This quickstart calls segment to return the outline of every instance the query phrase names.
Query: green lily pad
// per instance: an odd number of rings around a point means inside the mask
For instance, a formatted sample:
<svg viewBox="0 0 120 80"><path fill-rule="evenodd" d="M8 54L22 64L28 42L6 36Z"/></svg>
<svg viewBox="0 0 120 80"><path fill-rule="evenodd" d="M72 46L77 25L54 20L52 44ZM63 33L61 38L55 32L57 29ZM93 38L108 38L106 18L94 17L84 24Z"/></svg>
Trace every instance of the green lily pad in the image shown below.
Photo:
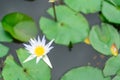
<svg viewBox="0 0 120 80"><path fill-rule="evenodd" d="M2 80L2 73L0 73L0 80Z"/></svg>
<svg viewBox="0 0 120 80"><path fill-rule="evenodd" d="M0 72L0 78L2 78L2 74Z"/></svg>
<svg viewBox="0 0 120 80"><path fill-rule="evenodd" d="M106 0L109 2L113 4L114 6L119 7L120 7L120 1L118 0Z"/></svg>
<svg viewBox="0 0 120 80"><path fill-rule="evenodd" d="M105 67L103 71L105 76L109 76L117 74L117 73L120 69L120 60L119 62L120 58L120 55L119 55L115 57L114 56L107 60L106 65L105 63Z"/></svg>
<svg viewBox="0 0 120 80"><path fill-rule="evenodd" d="M13 13L7 14L7 15L3 17L2 22L3 27L5 30L6 31L10 33L14 38L20 41L26 42L31 38L35 37L36 36L38 31L37 32L37 28L35 22L31 17L26 15L22 13L15 12Z"/></svg>
<svg viewBox="0 0 120 80"><path fill-rule="evenodd" d="M116 76L111 80L120 80L120 75L116 75L118 76Z"/></svg>
<svg viewBox="0 0 120 80"><path fill-rule="evenodd" d="M22 49L18 49L20 50L17 50L17 53L21 63L23 67L19 66L14 60L12 56L8 56L5 62L5 67L4 65L2 73L4 80L50 80L51 76L51 70L47 64L42 60L39 60L41 61L37 64L36 65L35 59L25 63L22 62L29 56L29 54L26 50Z"/></svg>
<svg viewBox="0 0 120 80"><path fill-rule="evenodd" d="M102 8L102 12L105 17L109 22L116 23L120 24L120 8L117 7L105 1L104 0Z"/></svg>
<svg viewBox="0 0 120 80"><path fill-rule="evenodd" d="M120 38L120 32L119 34L119 40ZM120 44L119 42L119 46L120 48Z"/></svg>
<svg viewBox="0 0 120 80"><path fill-rule="evenodd" d="M115 4L119 7L120 7L120 0L113 0Z"/></svg>
<svg viewBox="0 0 120 80"><path fill-rule="evenodd" d="M5 32L2 26L1 21L0 24L0 42L12 42L13 40L11 36L7 33Z"/></svg>
<svg viewBox="0 0 120 80"><path fill-rule="evenodd" d="M110 80L110 78L109 77L105 78L103 75L101 70L97 68L89 67L91 66L85 66L87 67L82 67L73 69L67 72L61 79L62 80Z"/></svg>
<svg viewBox="0 0 120 80"><path fill-rule="evenodd" d="M69 7L78 12L80 11L87 14L88 13L94 13L100 11L101 7L102 0L88 0L90 1L86 0L64 0L64 1Z"/></svg>
<svg viewBox="0 0 120 80"><path fill-rule="evenodd" d="M8 53L9 49L9 48L1 44L0 45L0 57L3 57Z"/></svg>
<svg viewBox="0 0 120 80"><path fill-rule="evenodd" d="M119 49L119 34L115 28L111 25L103 23L102 23L100 28L98 25L92 27L92 29L90 33L90 40L91 44L93 47L95 49L101 53L105 55L112 55L111 48L112 45L115 44L117 49Z"/></svg>
<svg viewBox="0 0 120 80"><path fill-rule="evenodd" d="M55 39L55 43L66 45L67 45L71 42L72 43L76 43L81 42L88 36L89 28L88 22L86 20L83 15L82 15L78 13L73 12L71 9L65 6L56 6L56 10L57 18L58 21L56 22L47 18L43 17L42 16L40 20L39 24L40 22L40 27L43 32L49 40ZM53 14L53 10L51 7L48 11L51 16L55 16Z"/></svg>

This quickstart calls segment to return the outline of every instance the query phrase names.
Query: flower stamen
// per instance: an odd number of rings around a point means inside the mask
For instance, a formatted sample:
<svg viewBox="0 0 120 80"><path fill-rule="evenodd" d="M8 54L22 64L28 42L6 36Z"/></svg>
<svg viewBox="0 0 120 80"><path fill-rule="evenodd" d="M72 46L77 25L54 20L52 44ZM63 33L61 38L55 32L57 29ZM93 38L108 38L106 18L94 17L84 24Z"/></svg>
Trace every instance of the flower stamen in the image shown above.
<svg viewBox="0 0 120 80"><path fill-rule="evenodd" d="M45 52L45 51L44 47L40 46L37 46L35 49L35 53L37 57L43 56Z"/></svg>

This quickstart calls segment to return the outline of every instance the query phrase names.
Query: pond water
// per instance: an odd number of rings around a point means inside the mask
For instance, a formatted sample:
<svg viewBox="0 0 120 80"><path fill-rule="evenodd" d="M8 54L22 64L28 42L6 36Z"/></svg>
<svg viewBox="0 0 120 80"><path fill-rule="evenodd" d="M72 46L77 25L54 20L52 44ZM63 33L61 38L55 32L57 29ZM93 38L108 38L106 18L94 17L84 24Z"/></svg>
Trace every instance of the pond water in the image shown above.
<svg viewBox="0 0 120 80"><path fill-rule="evenodd" d="M52 75L52 79L50 80L60 80L61 76L66 72L71 69L77 67L90 65L96 67L103 69L104 65L105 62L107 58L104 56L100 54L98 54L98 52L93 49L91 45L88 45L84 43L81 43L73 45L73 47L71 51L70 52L67 46L65 46L57 44L54 43L53 45L54 47L48 55L53 66ZM48 0L37 0L33 1L17 0L1 0L0 3L0 21L4 15L9 13L12 12L21 12L29 15L30 16L36 21L37 25L38 25L40 17L42 16L51 17L47 14L46 10L52 5L49 3L48 4ZM23 44L16 41L13 43L2 43L10 47L10 49L9 53L13 54L16 58L15 51L15 50L19 48L19 47L23 47ZM97 13L95 14L93 14L85 15L91 26L95 24L100 24L100 21ZM39 31L39 35L41 36L43 35L41 31Z"/></svg>

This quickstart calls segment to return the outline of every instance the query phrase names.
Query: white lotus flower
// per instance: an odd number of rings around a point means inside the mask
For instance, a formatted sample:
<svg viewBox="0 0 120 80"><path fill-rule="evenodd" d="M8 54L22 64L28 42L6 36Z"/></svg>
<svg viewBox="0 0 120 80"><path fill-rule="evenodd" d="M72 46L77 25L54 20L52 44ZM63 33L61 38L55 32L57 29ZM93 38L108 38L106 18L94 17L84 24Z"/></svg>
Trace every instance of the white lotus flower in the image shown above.
<svg viewBox="0 0 120 80"><path fill-rule="evenodd" d="M29 44L30 42L30 45L24 44L26 50L28 50L28 51L31 55L22 63L24 63L33 59L36 57L37 57L36 62L37 64L41 58L42 59L48 64L51 69L52 67L51 63L47 55L49 51L53 48L51 45L52 44L54 40L52 40L47 44L45 45L46 42L45 37L44 35L41 41L38 35L38 39L37 41L34 37L34 39L30 39Z"/></svg>

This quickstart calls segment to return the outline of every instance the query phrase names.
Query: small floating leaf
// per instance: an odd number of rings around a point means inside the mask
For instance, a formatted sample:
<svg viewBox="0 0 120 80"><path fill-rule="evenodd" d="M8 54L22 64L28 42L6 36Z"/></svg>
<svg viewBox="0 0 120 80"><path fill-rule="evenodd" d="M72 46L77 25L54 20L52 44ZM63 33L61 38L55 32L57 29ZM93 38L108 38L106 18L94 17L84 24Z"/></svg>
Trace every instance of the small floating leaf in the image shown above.
<svg viewBox="0 0 120 80"><path fill-rule="evenodd" d="M9 48L1 44L0 45L0 57L2 57L6 55L8 53L9 49Z"/></svg>
<svg viewBox="0 0 120 80"><path fill-rule="evenodd" d="M29 54L26 50L22 49L18 49L20 50L17 50L17 53L21 63L23 67L19 66L14 60L12 56L8 56L5 62L5 67L4 65L2 73L4 80L50 80L51 76L51 71L48 65L42 60L39 60L41 61L37 64L36 65L35 59L30 61L26 63L23 63L23 62L26 58L26 56L27 58Z"/></svg>
<svg viewBox="0 0 120 80"><path fill-rule="evenodd" d="M40 20L40 27L43 32L49 40L55 39L55 43L66 45L69 45L70 42L74 44L74 43L78 43L79 42L84 41L84 39L88 36L89 28L88 23L84 17L84 16L78 13L73 12L71 9L65 6L56 6L56 10L58 22L56 22L52 20L42 17ZM53 10L51 7L48 11L50 15L54 16L53 11Z"/></svg>
<svg viewBox="0 0 120 80"><path fill-rule="evenodd" d="M104 77L101 70L99 69L88 66L86 67L82 67L73 69L67 72L61 79L62 80L110 80L110 78L109 77L105 78Z"/></svg>
<svg viewBox="0 0 120 80"><path fill-rule="evenodd" d="M101 26L101 28L98 26L97 25L92 27L92 29L90 33L90 40L91 44L93 47L94 48L101 53L105 55L112 55L113 54L111 50L111 47L113 44L116 45L116 49L119 49L119 34L116 29L112 26L108 24L103 23Z"/></svg>
<svg viewBox="0 0 120 80"><path fill-rule="evenodd" d="M114 56L107 60L106 65L105 63L105 67L103 71L105 76L109 76L117 74L117 73L120 69L120 55L116 56Z"/></svg>
<svg viewBox="0 0 120 80"><path fill-rule="evenodd" d="M94 13L100 11L101 7L102 0L64 0L64 1L69 7L78 12L80 11L87 14L88 13Z"/></svg>
<svg viewBox="0 0 120 80"><path fill-rule="evenodd" d="M120 8L117 7L105 1L104 0L102 8L102 12L106 19L110 22L116 23L120 24ZM119 0L119 2L120 2L120 1Z"/></svg>
<svg viewBox="0 0 120 80"><path fill-rule="evenodd" d="M25 42L29 40L31 38L35 37L37 34L37 28L35 23L33 19L30 17L22 13L15 12L13 13L7 14L7 15L3 17L2 22L3 27L5 30L6 31L10 33L15 39Z"/></svg>
<svg viewBox="0 0 120 80"><path fill-rule="evenodd" d="M0 24L0 42L12 42L13 40L11 36L7 33L5 32L2 26L1 21Z"/></svg>

